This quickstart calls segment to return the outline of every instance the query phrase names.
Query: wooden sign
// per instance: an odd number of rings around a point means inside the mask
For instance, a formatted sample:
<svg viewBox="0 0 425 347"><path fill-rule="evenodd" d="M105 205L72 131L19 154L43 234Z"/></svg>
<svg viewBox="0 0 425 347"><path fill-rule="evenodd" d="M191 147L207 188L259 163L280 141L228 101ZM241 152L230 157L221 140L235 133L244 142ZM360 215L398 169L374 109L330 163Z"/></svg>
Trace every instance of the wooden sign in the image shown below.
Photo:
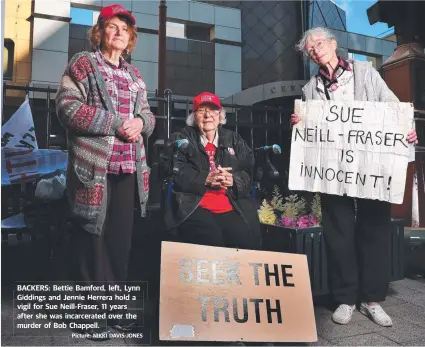
<svg viewBox="0 0 425 347"><path fill-rule="evenodd" d="M169 242L163 242L161 259L160 316L160 340L233 341L264 342L317 342L317 336L310 283L307 260L305 255L235 249Z"/></svg>

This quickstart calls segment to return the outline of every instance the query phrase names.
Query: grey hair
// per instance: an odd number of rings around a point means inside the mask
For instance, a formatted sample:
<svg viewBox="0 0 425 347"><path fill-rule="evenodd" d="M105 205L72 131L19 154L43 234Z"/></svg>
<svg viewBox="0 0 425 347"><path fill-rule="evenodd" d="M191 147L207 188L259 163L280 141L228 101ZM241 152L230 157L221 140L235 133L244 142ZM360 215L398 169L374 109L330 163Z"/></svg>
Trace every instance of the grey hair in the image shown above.
<svg viewBox="0 0 425 347"><path fill-rule="evenodd" d="M297 51L301 51L304 55L308 55L308 53L306 50L306 46L309 41L315 36L323 36L328 39L331 40L336 40L336 39L335 35L331 33L331 31L326 28L322 27L317 27L310 29L305 32L299 42L295 46Z"/></svg>
<svg viewBox="0 0 425 347"><path fill-rule="evenodd" d="M186 124L189 126L194 126L196 125L195 118L195 112L192 111L187 117L186 120ZM220 125L222 125L226 124L227 120L226 115L226 111L223 107L220 111L219 122Z"/></svg>

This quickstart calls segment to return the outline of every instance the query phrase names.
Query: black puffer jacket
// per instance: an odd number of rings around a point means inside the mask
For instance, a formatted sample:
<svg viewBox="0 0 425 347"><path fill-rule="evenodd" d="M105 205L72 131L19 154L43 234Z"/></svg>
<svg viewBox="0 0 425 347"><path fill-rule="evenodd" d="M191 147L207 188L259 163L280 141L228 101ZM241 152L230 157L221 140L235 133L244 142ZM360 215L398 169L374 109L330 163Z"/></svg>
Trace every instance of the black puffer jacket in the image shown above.
<svg viewBox="0 0 425 347"><path fill-rule="evenodd" d="M166 148L161 160L162 169L173 176L173 191L170 208L166 211L165 222L168 229L175 228L186 219L198 206L207 189L205 184L210 168L209 159L204 147L200 141L200 133L197 127L187 126L180 132L172 133L169 144L179 139L187 139L190 143L186 149L177 150L177 155L173 160L173 148L170 146ZM233 131L218 127L218 146L215 158L216 166L232 167L233 179L233 187L227 190L227 194L234 208L251 229L258 231L260 227L258 215L251 197L252 175L254 164L254 157L252 151L241 137ZM178 169L177 173L172 173L173 167Z"/></svg>

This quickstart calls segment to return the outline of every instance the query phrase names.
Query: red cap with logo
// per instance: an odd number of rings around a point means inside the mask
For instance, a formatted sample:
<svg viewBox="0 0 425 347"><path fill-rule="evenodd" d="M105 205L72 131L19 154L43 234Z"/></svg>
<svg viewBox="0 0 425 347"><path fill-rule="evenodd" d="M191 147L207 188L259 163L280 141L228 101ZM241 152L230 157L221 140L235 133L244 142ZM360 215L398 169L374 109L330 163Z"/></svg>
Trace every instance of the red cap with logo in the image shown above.
<svg viewBox="0 0 425 347"><path fill-rule="evenodd" d="M222 107L220 101L220 99L214 94L207 92L203 92L195 97L193 101L193 110L196 110L200 105L205 104L211 104L216 106L221 109Z"/></svg>
<svg viewBox="0 0 425 347"><path fill-rule="evenodd" d="M128 11L122 6L118 4L114 4L109 6L103 7L98 18L98 22L101 21L105 21L115 16L119 15L124 16L129 19L132 24L133 25L137 24L136 23L135 17Z"/></svg>

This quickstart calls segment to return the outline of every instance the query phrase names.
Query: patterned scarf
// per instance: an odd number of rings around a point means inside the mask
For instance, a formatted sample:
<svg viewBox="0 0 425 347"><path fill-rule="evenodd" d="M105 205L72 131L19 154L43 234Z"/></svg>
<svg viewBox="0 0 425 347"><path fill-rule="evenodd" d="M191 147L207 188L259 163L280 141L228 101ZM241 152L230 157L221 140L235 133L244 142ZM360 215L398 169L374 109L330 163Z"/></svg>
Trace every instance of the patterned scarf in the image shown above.
<svg viewBox="0 0 425 347"><path fill-rule="evenodd" d="M336 69L335 68L334 78L332 79L329 74L327 70L322 67L320 68L318 72L319 76L322 80L324 85L326 89L336 90L338 87L338 82L337 78L341 76L342 75L344 71L351 71L351 68L349 62L345 60L340 57L338 57L338 63Z"/></svg>

